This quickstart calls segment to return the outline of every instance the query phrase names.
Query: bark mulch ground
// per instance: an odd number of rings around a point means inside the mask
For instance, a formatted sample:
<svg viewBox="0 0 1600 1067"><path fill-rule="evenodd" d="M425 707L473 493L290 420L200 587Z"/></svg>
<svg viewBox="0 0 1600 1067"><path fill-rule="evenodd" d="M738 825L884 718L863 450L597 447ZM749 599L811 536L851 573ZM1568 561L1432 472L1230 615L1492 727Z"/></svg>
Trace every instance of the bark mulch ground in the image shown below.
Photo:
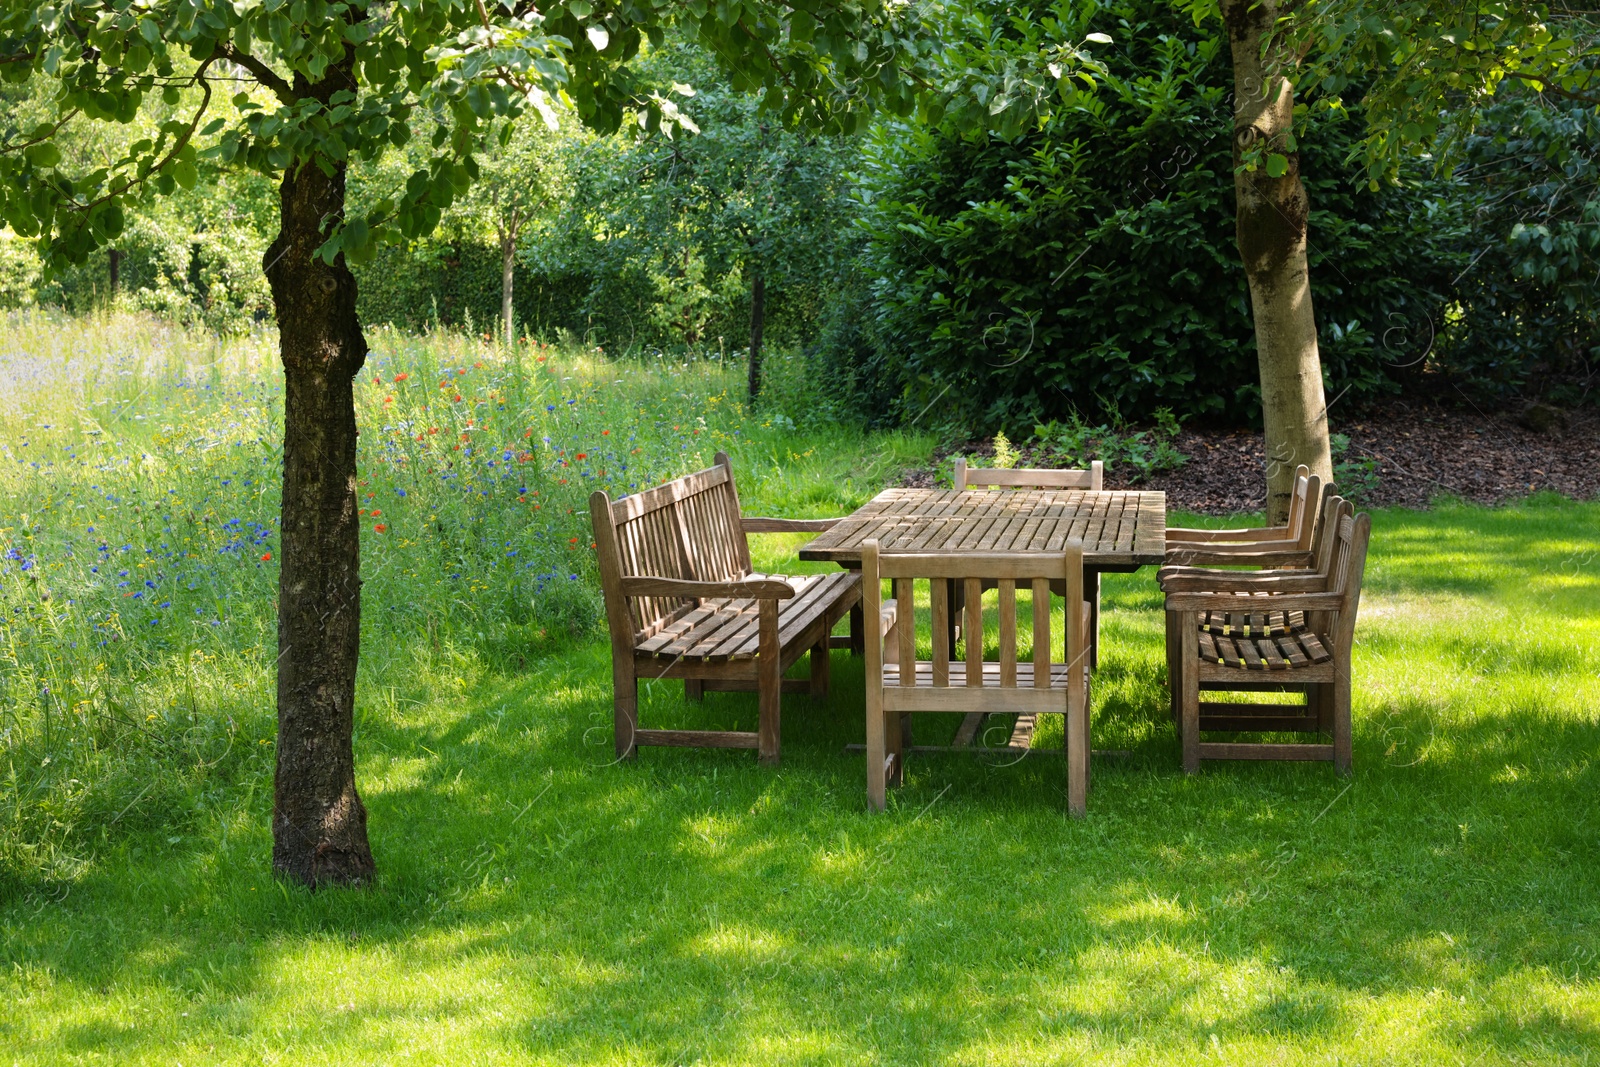
<svg viewBox="0 0 1600 1067"><path fill-rule="evenodd" d="M1354 490L1363 475L1369 484L1358 495L1362 506L1426 507L1443 496L1480 504L1498 504L1548 490L1576 500L1600 497L1600 414L1592 410L1567 413L1568 428L1540 433L1524 426L1515 414L1484 408L1449 406L1427 401L1393 401L1332 425L1334 431L1349 436L1347 485ZM1181 467L1130 486L1131 468L1108 471L1107 487L1165 490L1170 508L1211 514L1261 511L1264 505L1264 447L1261 433L1245 430L1185 428L1175 443L1188 460ZM973 442L936 452L935 459L948 480L949 454L993 455L988 442ZM905 485L934 485L938 470L908 471ZM1019 466L1036 465L1026 449Z"/></svg>

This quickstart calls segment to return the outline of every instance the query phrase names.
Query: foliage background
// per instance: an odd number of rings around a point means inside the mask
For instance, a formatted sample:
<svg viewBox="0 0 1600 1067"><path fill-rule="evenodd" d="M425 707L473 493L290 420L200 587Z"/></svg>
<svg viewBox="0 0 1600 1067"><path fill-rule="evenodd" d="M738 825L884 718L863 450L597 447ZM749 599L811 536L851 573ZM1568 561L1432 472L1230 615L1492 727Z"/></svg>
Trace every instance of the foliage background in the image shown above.
<svg viewBox="0 0 1600 1067"><path fill-rule="evenodd" d="M767 279L767 343L802 355L811 389L774 402L793 417L887 425L933 419L953 433L990 432L1066 417L1147 423L1164 407L1181 416L1248 425L1257 418L1256 373L1247 295L1234 244L1229 129L1231 77L1219 27L1166 0L1119 0L1094 16L1114 44L1099 54L1109 70L1099 92L1032 131L976 134L960 114L933 125L882 120L859 138L801 137L730 86L700 48L672 38L638 62L645 84L695 86L681 106L700 134L594 136L571 125L538 137L535 157L549 194L519 240L515 271L515 315L525 335L599 345L614 354L737 357L748 343L751 280L758 268ZM1489 399L1542 397L1572 405L1590 399L1600 338L1600 220L1594 112L1540 100L1511 86L1461 141L1462 162L1441 173L1427 157L1410 161L1393 182L1369 190L1357 154L1361 113L1308 108L1300 146L1310 201L1310 261L1328 395L1355 401L1411 390L1455 389ZM121 242L122 303L227 334L271 321L260 266L276 193L262 178L210 173L196 186L130 215ZM500 311L500 265L489 201L476 195L454 205L429 237L380 249L358 272L364 321L412 329L456 325L486 333ZM0 304L85 310L108 301L105 258L45 278L26 243L6 235L0 242ZM418 165L427 137L352 169L352 204L379 200ZM983 0L950 7L951 34L1025 36L1030 13ZM20 129L48 110L49 103L4 86L0 119ZM159 123L167 105L152 103L125 136ZM87 141L76 149L88 161L117 146Z"/></svg>

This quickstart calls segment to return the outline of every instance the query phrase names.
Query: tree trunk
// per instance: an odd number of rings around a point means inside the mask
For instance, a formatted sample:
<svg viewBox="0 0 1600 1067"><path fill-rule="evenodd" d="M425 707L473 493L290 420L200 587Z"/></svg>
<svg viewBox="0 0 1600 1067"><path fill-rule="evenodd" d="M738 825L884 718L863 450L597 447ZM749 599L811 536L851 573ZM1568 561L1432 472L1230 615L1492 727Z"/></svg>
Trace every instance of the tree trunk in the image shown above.
<svg viewBox="0 0 1600 1067"><path fill-rule="evenodd" d="M748 381L749 402L754 405L760 393L761 385L765 293L764 276L759 272L755 272L752 279Z"/></svg>
<svg viewBox="0 0 1600 1067"><path fill-rule="evenodd" d="M1263 56L1263 43L1272 32L1279 14L1277 0L1222 0L1222 11L1229 33L1235 81L1234 139L1237 240L1248 278L1256 335L1267 458L1268 522L1275 525L1287 519L1295 467L1303 462L1327 482L1332 474L1325 399L1307 263L1306 240L1309 203L1300 178L1298 153L1287 149L1292 126L1293 88L1284 73L1293 58L1270 45ZM1287 172L1272 178L1264 166L1248 173L1239 168L1245 152L1261 147L1287 158Z"/></svg>
<svg viewBox="0 0 1600 1067"><path fill-rule="evenodd" d="M505 343L508 350L514 348L514 309L513 302L516 237L515 229L502 228L499 233L502 267L502 285L501 314Z"/></svg>
<svg viewBox="0 0 1600 1067"><path fill-rule="evenodd" d="M366 813L355 786L352 734L360 619L359 534L353 381L368 351L356 315L356 282L341 255L331 267L312 255L325 238L324 220L341 218L345 208L345 168L340 164L331 177L310 161L286 172L281 185L281 229L263 259L274 300L286 386L279 594L278 737L273 820L273 869L278 875L309 886L367 883L375 873L366 831Z"/></svg>

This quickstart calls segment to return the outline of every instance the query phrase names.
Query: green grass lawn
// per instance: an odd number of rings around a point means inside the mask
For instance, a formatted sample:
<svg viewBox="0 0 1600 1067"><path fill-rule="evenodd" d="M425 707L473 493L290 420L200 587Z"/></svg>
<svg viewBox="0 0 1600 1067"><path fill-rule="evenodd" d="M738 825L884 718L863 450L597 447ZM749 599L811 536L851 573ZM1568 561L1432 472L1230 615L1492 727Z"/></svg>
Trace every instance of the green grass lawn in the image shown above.
<svg viewBox="0 0 1600 1067"><path fill-rule="evenodd" d="M563 564L568 527L532 516L532 483L443 490L405 465L364 467L392 528L369 539L366 653L358 699L357 762L381 878L372 890L303 893L270 878L271 610L274 486L240 486L248 446L186 444L215 418L272 430L273 384L258 341L211 354L220 399L166 386L174 371L44 386L0 400L0 550L18 549L0 582L0 1063L237 1064L1337 1063L1588 1064L1600 1060L1600 505L1540 498L1512 508L1377 512L1355 657L1355 777L1338 779L1327 765L1213 764L1187 778L1164 703L1160 602L1150 572L1108 578L1093 719L1097 757L1087 820L1067 819L1060 758L914 757L886 815L868 815L861 755L862 668L838 651L830 700L786 699L782 767L762 770L748 752L651 749L626 766L612 761L607 644L591 630L570 637L565 623L592 609L586 564ZM747 510L814 517L852 508L932 441L779 425L705 402L737 374L697 367L664 375L560 354L564 389L609 411L572 433L647 440L655 453L694 451L692 425L731 443ZM10 320L0 350L174 345L200 366L206 342L104 325ZM652 725L755 727L754 695L710 694L701 706L661 682L642 688L642 715ZM396 360L471 367L461 341L392 338ZM512 470L540 469L559 512L577 438ZM565 397L557 384L508 405L507 440ZM758 569L793 569L794 536L758 538ZM364 430L381 424L393 366L364 409ZM165 494L216 511L216 522L187 521ZM125 596L145 574L168 608ZM84 444L89 412L117 450Z"/></svg>

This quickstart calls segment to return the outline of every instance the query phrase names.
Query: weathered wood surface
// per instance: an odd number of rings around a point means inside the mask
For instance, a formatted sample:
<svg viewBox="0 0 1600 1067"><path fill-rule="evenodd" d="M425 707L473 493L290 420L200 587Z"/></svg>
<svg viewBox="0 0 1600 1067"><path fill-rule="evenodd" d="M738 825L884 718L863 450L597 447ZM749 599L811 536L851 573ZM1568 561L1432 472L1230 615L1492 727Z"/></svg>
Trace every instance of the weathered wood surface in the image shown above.
<svg viewBox="0 0 1600 1067"><path fill-rule="evenodd" d="M862 594L868 616L880 611L883 579L891 580L897 604L915 604L914 586L926 582L929 610L926 626L932 659L915 659L917 617L912 611L897 611L892 626L867 642L866 738L867 788L870 807L883 811L887 791L902 772L909 740L903 725L911 713L967 712L954 747L968 749L985 714L1017 715L1008 748L1027 751L1040 714L1063 714L1067 766L1068 810L1076 816L1085 813L1089 764L1089 674L1086 628L1092 613L1084 598L1084 554L1075 543L1032 553L917 549L907 553L883 553L874 539L862 545ZM984 611L981 588L988 581L998 588L999 659L984 660ZM1018 585L1032 594L1032 658L1018 660L1016 614ZM1061 660L1052 659L1050 588L1059 581L1066 600ZM964 648L958 657L953 646L950 606L957 588L964 593Z"/></svg>
<svg viewBox="0 0 1600 1067"><path fill-rule="evenodd" d="M728 457L718 453L715 466L614 502L602 491L591 495L590 506L613 653L614 711L617 755L629 758L640 744L756 748L764 763L778 760L781 693L798 688L818 697L827 693L833 626L848 614L852 620L851 646L859 643L860 578L849 573L787 577L752 573L746 533L752 530L827 530L834 520L743 519ZM756 732L641 729L638 722L637 681L682 678L687 698L700 699L705 690L756 690L760 725ZM809 680L782 679L783 672L808 653L812 660Z"/></svg>
<svg viewBox="0 0 1600 1067"><path fill-rule="evenodd" d="M883 552L941 554L964 553L1058 553L1071 544L1081 544L1086 567L1132 567L1162 563L1166 554L1165 495L1159 492L1101 491L1074 489L988 489L944 490L894 487L886 490L798 551L801 559L859 565L865 540L877 540Z"/></svg>
<svg viewBox="0 0 1600 1067"><path fill-rule="evenodd" d="M1164 570L1162 584L1166 590L1168 663L1186 770L1193 773L1204 759L1331 760L1340 773L1350 773L1352 757L1351 656L1371 520L1337 496L1328 496L1323 506L1323 541L1318 547L1315 570L1294 575L1295 592L1274 592L1286 575L1249 575L1256 585L1221 580L1222 592L1204 592L1198 574L1180 582ZM1202 742L1205 731L1331 733L1331 743ZM1201 702L1201 691L1304 692L1305 703Z"/></svg>

